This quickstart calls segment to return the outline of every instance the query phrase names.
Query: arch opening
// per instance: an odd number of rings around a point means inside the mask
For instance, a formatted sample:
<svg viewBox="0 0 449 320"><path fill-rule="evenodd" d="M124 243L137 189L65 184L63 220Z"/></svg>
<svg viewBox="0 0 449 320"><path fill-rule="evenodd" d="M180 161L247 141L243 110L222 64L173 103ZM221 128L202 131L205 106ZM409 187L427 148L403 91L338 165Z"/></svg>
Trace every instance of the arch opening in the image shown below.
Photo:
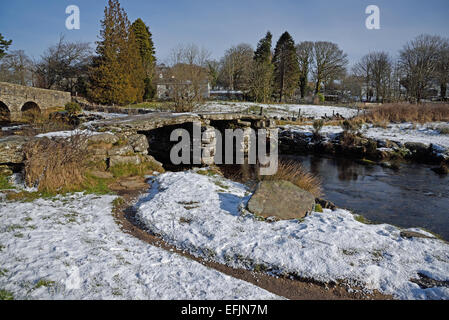
<svg viewBox="0 0 449 320"><path fill-rule="evenodd" d="M41 109L39 107L35 102L29 101L24 104L21 109L22 113L22 118L26 119L27 120L34 120L40 117L41 113Z"/></svg>
<svg viewBox="0 0 449 320"><path fill-rule="evenodd" d="M11 120L11 114L9 109L6 104L1 101L0 102L0 122L10 122Z"/></svg>

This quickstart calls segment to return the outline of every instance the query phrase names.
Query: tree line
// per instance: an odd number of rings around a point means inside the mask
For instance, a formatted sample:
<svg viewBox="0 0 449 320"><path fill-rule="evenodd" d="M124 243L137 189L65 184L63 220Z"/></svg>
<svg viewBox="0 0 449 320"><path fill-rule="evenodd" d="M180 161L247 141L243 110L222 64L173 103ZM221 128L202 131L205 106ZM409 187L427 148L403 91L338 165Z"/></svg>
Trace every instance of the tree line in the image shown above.
<svg viewBox="0 0 449 320"><path fill-rule="evenodd" d="M155 94L155 87L154 80L156 63L155 50L151 32L142 19L138 19L131 24L126 13L117 0L109 0L104 12L99 39L96 43L95 54L88 42L68 42L62 35L58 43L48 48L38 60L34 61L27 56L23 50L7 52L8 48L11 44L11 40L7 41L0 34L0 81L4 81L48 89L53 89L66 91L83 96L96 103L124 105L153 99Z"/></svg>
<svg viewBox="0 0 449 320"><path fill-rule="evenodd" d="M254 52L249 44L240 44L229 49L220 61L211 63L210 73L215 85L230 90L238 90L248 93L248 98L257 102L283 101L297 101L309 96L323 98L322 94L335 94L349 101L361 101L386 102L407 100L411 102L419 102L435 94L435 87L440 88L440 100L447 100L447 86L449 82L449 39L431 35L421 35L404 45L396 60L385 51L374 51L361 58L352 68L348 67L347 54L335 43L324 41L306 41L295 44L288 31L282 34L272 51L272 35L269 31L264 38L260 40Z"/></svg>
<svg viewBox="0 0 449 320"><path fill-rule="evenodd" d="M407 100L411 102L417 102L435 95L434 88L439 87L441 100L446 100L449 77L449 40L438 36L421 35L405 44L396 58L384 51L374 51L366 55L350 68L347 55L337 44L326 41L307 41L296 43L288 32L284 32L273 47L273 35L269 32L259 41L255 50L250 44L242 43L229 48L221 59L211 59L209 51L193 44L180 45L172 50L166 65L156 65L155 48L149 28L140 18L131 23L118 0L109 0L104 12L99 39L94 52L88 42L67 42L62 35L59 42L47 49L38 61L33 61L21 50L7 52L12 40L6 40L0 33L0 81L4 81L50 89L64 90L83 96L96 103L122 105L151 100L156 97L156 83L162 79L171 83L169 97L182 110L204 98L204 87L207 82L214 88L242 93L247 100L263 103L272 102L297 102L312 98L323 101L325 97L335 96L346 101L368 101L385 102Z"/></svg>

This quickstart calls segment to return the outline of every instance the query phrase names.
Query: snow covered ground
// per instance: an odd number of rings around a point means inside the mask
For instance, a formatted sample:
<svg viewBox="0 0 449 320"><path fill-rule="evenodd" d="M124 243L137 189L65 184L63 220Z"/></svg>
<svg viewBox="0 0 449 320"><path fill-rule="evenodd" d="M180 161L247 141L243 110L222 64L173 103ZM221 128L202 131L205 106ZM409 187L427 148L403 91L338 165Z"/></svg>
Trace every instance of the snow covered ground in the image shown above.
<svg viewBox="0 0 449 320"><path fill-rule="evenodd" d="M12 293L16 299L274 299L280 298L255 286L220 273L191 260L149 245L121 231L114 220L111 212L114 196L76 195L47 200L41 199L28 203L6 201L0 195L0 290L6 290Z"/></svg>
<svg viewBox="0 0 449 320"><path fill-rule="evenodd" d="M357 110L349 108L343 107L321 106L317 105L271 104L261 104L246 102L208 102L195 111L198 112L245 112L249 108L260 111L260 107L264 108L264 113L272 117L276 116L281 117L297 117L300 110L301 112L301 116L306 117L312 117L315 119L320 118L326 115L329 116L338 113L344 117L349 118L353 117L357 114Z"/></svg>
<svg viewBox="0 0 449 320"><path fill-rule="evenodd" d="M427 145L433 144L449 150L449 134L440 134L437 128L449 125L446 123L436 122L421 125L419 124L415 125L411 123L394 124L390 124L385 128L379 127L375 127L372 125L364 125L361 132L365 137L384 140L388 139L389 140L402 143L409 142L416 142L423 143ZM324 126L321 131L322 135L330 136L334 134L340 133L344 130L339 126ZM311 134L313 129L311 125L296 126L294 125L283 126L288 129Z"/></svg>
<svg viewBox="0 0 449 320"><path fill-rule="evenodd" d="M390 225L368 225L358 222L350 211L343 210L331 211L326 209L324 213L313 213L300 222L295 220L270 223L257 220L244 209L250 197L248 190L242 185L217 176L209 177L190 172L167 173L155 178L151 192L140 200L136 206L139 219L154 232L162 236L166 241L200 256L233 266L251 268L259 266L278 272L297 275L322 281L345 280L355 284L361 284L369 289L376 289L385 294L392 294L399 299L449 299L449 288L445 287L423 289L409 280L418 278L418 272L433 279L443 281L449 280L449 245L439 240L418 238L406 239L400 236L400 229Z"/></svg>

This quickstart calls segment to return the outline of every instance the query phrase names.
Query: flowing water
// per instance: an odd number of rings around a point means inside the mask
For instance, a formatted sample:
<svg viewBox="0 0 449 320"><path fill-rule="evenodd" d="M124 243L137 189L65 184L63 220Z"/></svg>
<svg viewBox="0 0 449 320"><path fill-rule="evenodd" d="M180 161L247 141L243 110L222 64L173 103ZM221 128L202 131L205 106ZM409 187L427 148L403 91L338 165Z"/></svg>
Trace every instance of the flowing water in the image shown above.
<svg viewBox="0 0 449 320"><path fill-rule="evenodd" d="M320 157L310 155L287 157L300 162L303 166L322 179L325 199L333 202L339 207L348 209L363 216L376 223L387 223L402 227L421 227L441 235L444 239L449 240L449 176L439 176L431 170L431 166L420 164L403 164L398 171L378 166L366 166L349 159Z"/></svg>

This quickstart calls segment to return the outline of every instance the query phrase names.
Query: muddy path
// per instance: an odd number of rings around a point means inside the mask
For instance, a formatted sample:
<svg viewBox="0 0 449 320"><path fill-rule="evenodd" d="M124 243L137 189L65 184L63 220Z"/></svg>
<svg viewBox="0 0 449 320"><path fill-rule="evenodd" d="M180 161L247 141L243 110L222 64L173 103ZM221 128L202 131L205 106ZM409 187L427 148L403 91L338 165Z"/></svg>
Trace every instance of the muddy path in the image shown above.
<svg viewBox="0 0 449 320"><path fill-rule="evenodd" d="M180 255L200 263L208 267L235 278L248 282L273 293L288 299L297 300L389 300L393 298L376 292L369 294L365 293L359 288L349 288L342 284L327 284L305 279L295 279L275 277L265 273L255 272L244 269L236 269L216 262L204 260L187 252L180 250L147 231L136 219L136 212L134 205L138 198L142 195L148 192L148 183L146 188L142 187L144 182L142 178L135 178L141 183L136 183L141 186L135 190L125 189L114 190L125 200L122 204L116 207L114 211L114 217L123 231L149 244Z"/></svg>

